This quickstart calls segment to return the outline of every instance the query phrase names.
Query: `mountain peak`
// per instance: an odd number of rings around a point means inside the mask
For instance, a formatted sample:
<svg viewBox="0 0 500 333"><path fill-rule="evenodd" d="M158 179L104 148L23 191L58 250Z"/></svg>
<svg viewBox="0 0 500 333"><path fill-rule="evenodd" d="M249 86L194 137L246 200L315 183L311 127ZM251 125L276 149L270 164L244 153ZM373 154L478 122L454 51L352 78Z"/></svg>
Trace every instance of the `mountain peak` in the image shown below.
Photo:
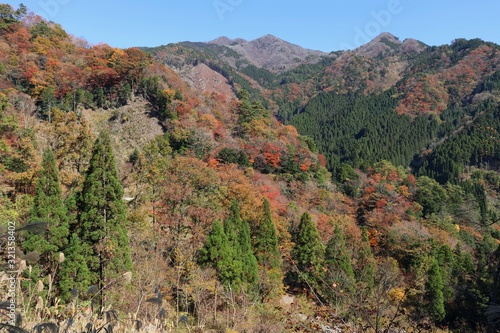
<svg viewBox="0 0 500 333"><path fill-rule="evenodd" d="M248 41L244 39L240 38L232 39L225 36L222 36L206 43L210 44L214 44L224 46L231 46L231 45L247 43Z"/></svg>
<svg viewBox="0 0 500 333"><path fill-rule="evenodd" d="M354 52L370 57L374 57L378 56L382 53L392 52L405 53L420 52L425 49L426 45L414 39L407 39L402 42L395 36L388 32L383 32L377 36L367 43L357 48Z"/></svg>
<svg viewBox="0 0 500 333"><path fill-rule="evenodd" d="M376 40L380 40L385 38L391 40L391 41L395 41L399 42L399 38L388 32L382 32L382 33L378 35L378 36L373 39Z"/></svg>
<svg viewBox="0 0 500 333"><path fill-rule="evenodd" d="M252 41L252 42L261 40L272 41L281 42L285 42L285 41L271 34L267 34L253 40Z"/></svg>
<svg viewBox="0 0 500 333"><path fill-rule="evenodd" d="M320 51L305 49L298 45L290 43L275 36L270 34L265 35L250 41L242 39L231 39L227 37L220 37L207 43L212 44L222 45L230 48L238 53L251 64L257 67L266 69L270 71L278 73L297 66L303 63L314 63L320 60L321 57L328 55Z"/></svg>
<svg viewBox="0 0 500 333"><path fill-rule="evenodd" d="M355 52L371 57L375 57L382 53L399 49L402 43L398 38L391 34L387 32L383 32L374 38L369 42L357 48Z"/></svg>

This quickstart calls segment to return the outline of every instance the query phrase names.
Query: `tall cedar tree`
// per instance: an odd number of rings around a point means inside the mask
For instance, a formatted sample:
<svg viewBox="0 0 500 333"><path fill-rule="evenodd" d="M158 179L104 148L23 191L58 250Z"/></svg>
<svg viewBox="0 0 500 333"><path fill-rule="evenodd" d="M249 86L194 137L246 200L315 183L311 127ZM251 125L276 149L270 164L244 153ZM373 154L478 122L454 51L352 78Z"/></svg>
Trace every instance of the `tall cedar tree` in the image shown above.
<svg viewBox="0 0 500 333"><path fill-rule="evenodd" d="M299 271L298 282L305 282L316 288L318 287L322 278L322 267L325 249L316 226L312 221L310 214L306 212L301 217L298 228L293 238L295 245L292 251L292 259L294 260Z"/></svg>
<svg viewBox="0 0 500 333"><path fill-rule="evenodd" d="M444 286L441 274L441 270L439 266L438 261L433 257L428 272L428 276L426 286L426 294L428 302L428 308L430 317L436 322L440 322L444 319L446 314L445 311L443 290Z"/></svg>
<svg viewBox="0 0 500 333"><path fill-rule="evenodd" d="M241 220L240 209L237 201L233 201L230 207L230 213L224 224L224 231L228 238L229 245L232 249L233 256L233 278L232 285L235 287L241 287L246 286L250 287L257 282L258 270L257 261L252 251L250 237L249 227L247 222Z"/></svg>
<svg viewBox="0 0 500 333"><path fill-rule="evenodd" d="M59 285L60 291L59 298L68 303L72 297L75 297L75 291L79 292L87 290L92 285L91 274L87 265L86 254L91 253L92 250L89 244L82 243L79 236L75 233L72 233L70 240L69 245L65 252L65 260L63 263L61 271L61 279Z"/></svg>
<svg viewBox="0 0 500 333"><path fill-rule="evenodd" d="M263 218L257 228L255 235L255 251L258 263L267 269L279 269L281 265L281 259L278 247L278 242L276 230L272 217L269 201L264 198L264 211Z"/></svg>
<svg viewBox="0 0 500 333"><path fill-rule="evenodd" d="M237 202L233 201L230 207L230 212L228 217L224 222L224 231L228 239L228 243L231 250L233 256L232 259L232 271L230 274L230 284L233 286L241 286L242 282L242 276L243 264L241 260L242 256L241 251L241 247L239 246L240 240L240 233L242 221L241 220L239 206Z"/></svg>
<svg viewBox="0 0 500 333"><path fill-rule="evenodd" d="M209 264L216 269L219 279L223 285L228 285L233 283L234 276L233 265L233 261L234 257L233 250L224 231L224 227L220 221L215 221L212 225L205 246L201 249L200 254L201 262L204 263Z"/></svg>
<svg viewBox="0 0 500 333"><path fill-rule="evenodd" d="M344 235L338 226L336 226L333 235L329 241L325 253L325 266L328 272L326 279L328 286L326 286L326 294L331 296L343 294L345 292L352 292L355 284L355 279L350 256L345 243Z"/></svg>
<svg viewBox="0 0 500 333"><path fill-rule="evenodd" d="M475 312L482 312L482 307L476 305L475 301L482 298L476 296L478 290L474 285L474 275L475 269L471 253L462 251L462 246L459 242L453 251L453 257L452 268L450 276L450 287L453 288L454 293L452 299L446 301L446 306L445 308L447 317L453 322L459 318L463 318L470 317L478 319L480 318L480 314ZM471 309L476 309L475 311Z"/></svg>
<svg viewBox="0 0 500 333"><path fill-rule="evenodd" d="M358 253L358 260L356 274L357 279L359 283L361 283L363 288L367 288L368 290L372 290L374 286L374 261L373 254L371 251L367 229L363 227L362 232L362 244L360 249Z"/></svg>
<svg viewBox="0 0 500 333"><path fill-rule="evenodd" d="M66 208L62 199L59 181L59 174L53 152L48 150L43 153L42 167L39 179L36 185L36 192L33 205L31 211L30 221L43 221L48 222L48 230L47 234L29 234L23 244L24 250L28 252L35 251L40 254L40 265L42 274L52 273L56 262L54 257L56 252L64 250L67 245L67 241L69 233L68 225L67 212Z"/></svg>
<svg viewBox="0 0 500 333"><path fill-rule="evenodd" d="M91 253L91 248L89 244L83 243L80 238L80 232L78 222L77 194L73 194L66 199L66 205L68 212L68 217L71 234L68 247L65 251L65 260L62 265L61 274L61 280L59 284L60 289L60 293L59 297L66 302L70 301L75 295L75 291L81 292L87 290L91 284L91 275L87 265L86 257L85 253Z"/></svg>
<svg viewBox="0 0 500 333"><path fill-rule="evenodd" d="M240 245L242 257L241 256L243 270L242 271L242 280L250 290L257 285L258 279L258 263L256 258L252 250L250 233L250 229L247 221L242 221L241 225L240 236Z"/></svg>
<svg viewBox="0 0 500 333"><path fill-rule="evenodd" d="M126 208L122 200L123 194L123 189L118 177L109 136L105 131L99 135L95 142L93 152L83 185L79 201L80 216L79 221L81 241L91 247L91 251L86 256L87 266L91 275L90 282L98 284L100 291L122 273L132 268L127 230L125 225L126 219ZM101 293L101 303L103 301Z"/></svg>

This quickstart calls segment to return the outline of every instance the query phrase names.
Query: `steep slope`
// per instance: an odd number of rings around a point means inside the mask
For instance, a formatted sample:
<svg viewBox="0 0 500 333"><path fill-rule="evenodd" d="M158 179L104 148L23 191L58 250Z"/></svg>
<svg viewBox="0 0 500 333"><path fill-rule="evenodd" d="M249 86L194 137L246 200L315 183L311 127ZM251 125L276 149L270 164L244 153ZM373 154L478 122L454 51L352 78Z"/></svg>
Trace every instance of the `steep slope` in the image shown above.
<svg viewBox="0 0 500 333"><path fill-rule="evenodd" d="M232 87L224 76L208 67L206 64L201 63L193 67L179 73L194 89L204 92L208 94L216 93L224 95L232 98L236 98Z"/></svg>

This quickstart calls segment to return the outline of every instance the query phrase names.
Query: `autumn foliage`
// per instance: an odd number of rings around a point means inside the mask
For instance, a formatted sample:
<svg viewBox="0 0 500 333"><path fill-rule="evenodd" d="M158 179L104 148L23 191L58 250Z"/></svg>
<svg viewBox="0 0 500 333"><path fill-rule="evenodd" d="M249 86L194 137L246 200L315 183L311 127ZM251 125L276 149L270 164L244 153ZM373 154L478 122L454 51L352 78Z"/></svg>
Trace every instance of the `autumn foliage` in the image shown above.
<svg viewBox="0 0 500 333"><path fill-rule="evenodd" d="M119 49L105 44L93 45L67 34L60 26L21 9L1 5L0 20L0 228L8 219L25 228L27 221L65 213L71 234L37 259L35 245L51 233L31 237L19 232L19 265L24 268L19 293L29 316L51 320L72 320L79 312L97 312L94 317L115 311L137 323L139 319L161 330L276 332L328 330L328 326L350 331L423 331L446 325L464 331L487 325L488 301L497 286L499 227L492 226L498 221L499 196L494 123L479 129L463 128L463 132L483 135L477 165L460 165L462 171L454 182L445 183L418 172L418 164L440 149L430 144L410 168L377 157L389 146L402 156L418 154L422 142L405 134L414 119L434 124L450 106L478 89L478 81L487 76L480 93L494 95L496 81L492 66L498 59L494 45L459 40L449 46L408 54L398 49L376 56L351 52L333 55L321 63L277 76L276 86L259 91L255 80L249 93L233 80L230 93L199 91L166 65L182 62L185 66L207 60L185 46L159 50L156 57L137 48ZM328 103L337 101L347 120L357 123L346 107L357 104L365 105L360 115L415 143L409 148L386 139L383 146L366 144L368 138L383 139L379 128L367 126L352 132L341 126L325 134L323 145L282 121L301 116L303 128L312 127L313 120L306 118L307 102L318 97L316 106L328 109ZM40 207L40 197L55 191L57 206ZM94 307L98 285L103 288L104 314ZM398 79L405 68L398 59L416 63L411 75ZM498 117L493 100L477 113ZM435 127L422 126L415 129L432 137ZM342 141L341 149L328 151L335 137ZM121 254L126 265L117 263L112 254ZM373 108L383 105L383 110L375 118ZM383 93L384 99L370 98L372 93ZM64 281L58 288L49 287L53 281ZM54 176L46 181L48 168ZM90 149L97 136L96 150ZM51 152L42 160L42 151Z"/></svg>

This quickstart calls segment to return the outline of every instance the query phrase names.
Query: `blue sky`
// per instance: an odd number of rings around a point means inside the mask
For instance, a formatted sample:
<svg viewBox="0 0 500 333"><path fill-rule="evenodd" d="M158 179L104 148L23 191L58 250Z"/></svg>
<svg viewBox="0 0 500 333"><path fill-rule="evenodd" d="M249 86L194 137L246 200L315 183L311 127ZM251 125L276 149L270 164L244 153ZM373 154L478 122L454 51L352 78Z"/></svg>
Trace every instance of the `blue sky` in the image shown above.
<svg viewBox="0 0 500 333"><path fill-rule="evenodd" d="M32 11L47 19L61 24L68 33L87 40L92 44L103 42L115 47L155 46L182 41L209 41L220 36L239 37L251 40L266 34L270 34L307 48L321 50L326 52L352 48L368 41L380 32L387 31L402 39L415 38L429 45L449 44L455 38L478 38L500 44L500 0L343 0L315 0L303 1L287 0L146 0L140 1L120 0L24 0L24 4ZM15 7L22 1L6 1Z"/></svg>

